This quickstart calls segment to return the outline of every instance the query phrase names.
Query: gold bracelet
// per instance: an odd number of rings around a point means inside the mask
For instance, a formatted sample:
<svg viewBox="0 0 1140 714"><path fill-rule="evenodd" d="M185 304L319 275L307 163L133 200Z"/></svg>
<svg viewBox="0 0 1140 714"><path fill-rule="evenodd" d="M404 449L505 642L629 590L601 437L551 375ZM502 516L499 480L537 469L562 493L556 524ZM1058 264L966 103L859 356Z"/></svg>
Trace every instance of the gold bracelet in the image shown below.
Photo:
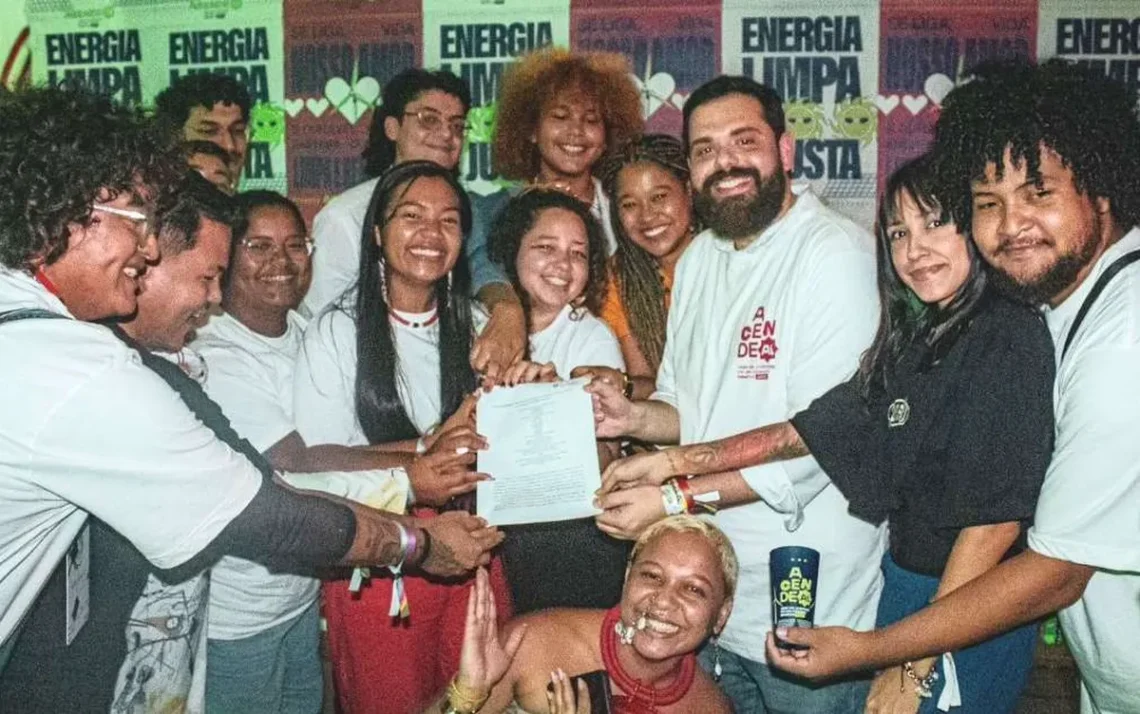
<svg viewBox="0 0 1140 714"><path fill-rule="evenodd" d="M448 706L444 714L475 714L487 700L489 694L470 688L460 683L457 676L450 682L447 692L447 702Z"/></svg>

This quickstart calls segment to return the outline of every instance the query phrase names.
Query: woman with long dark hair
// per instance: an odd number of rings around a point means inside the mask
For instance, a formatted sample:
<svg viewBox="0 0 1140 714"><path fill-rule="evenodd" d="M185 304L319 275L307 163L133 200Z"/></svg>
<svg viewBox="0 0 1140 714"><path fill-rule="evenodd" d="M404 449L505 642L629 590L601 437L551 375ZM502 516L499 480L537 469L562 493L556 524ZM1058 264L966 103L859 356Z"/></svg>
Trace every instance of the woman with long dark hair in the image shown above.
<svg viewBox="0 0 1140 714"><path fill-rule="evenodd" d="M308 327L294 383L297 427L308 444L366 445L408 455L409 501L418 517L431 517L433 509L450 506L454 498L472 491L479 476L468 469L482 443L470 424L476 378L468 359L475 330L465 261L461 260L462 240L471 223L469 202L452 172L430 161L399 163L380 178L370 202L362 234L359 283ZM374 569L370 582L335 580L324 587L325 615L341 710L347 713L418 711L453 674L457 665L469 581L456 584L411 577L389 581ZM495 568L493 581L502 592L498 601L508 603L500 571Z"/></svg>
<svg viewBox="0 0 1140 714"><path fill-rule="evenodd" d="M960 231L937 196L928 159L921 158L901 167L888 181L879 210L877 265L882 314L878 332L855 377L825 394L790 420L717 441L636 456L613 465L604 478L603 491L630 485L659 485L689 507L718 501L705 497L717 488L721 472L813 454L850 503L851 513L874 522L890 521L890 551L883 561L884 587L877 620L880 626L894 622L957 588L1020 551L1051 453L1053 433L1052 405L1053 345L1040 315L1027 306L1009 301L988 285L986 271L972 243ZM1027 626L949 656L889 668L877 676L866 705L869 712L929 711L960 696L959 714L1012 712L1032 664L1035 628ZM662 512L662 498L645 495L645 507ZM706 475L675 481L680 474ZM840 589L843 582L820 585Z"/></svg>

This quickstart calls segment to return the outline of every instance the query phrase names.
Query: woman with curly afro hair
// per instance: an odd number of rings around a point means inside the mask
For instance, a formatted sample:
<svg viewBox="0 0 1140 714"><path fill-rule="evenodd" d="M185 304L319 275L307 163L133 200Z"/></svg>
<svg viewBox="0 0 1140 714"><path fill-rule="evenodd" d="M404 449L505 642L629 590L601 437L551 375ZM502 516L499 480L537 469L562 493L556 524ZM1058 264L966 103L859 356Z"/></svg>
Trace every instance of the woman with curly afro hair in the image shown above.
<svg viewBox="0 0 1140 714"><path fill-rule="evenodd" d="M505 179L551 185L585 202L605 229L608 254L617 249L610 225L610 206L600 183L592 174L603 156L642 132L643 126L640 99L632 80L627 60L619 54L597 52L579 53L560 48L547 47L525 55L506 71L501 86L492 151L495 170Z"/></svg>

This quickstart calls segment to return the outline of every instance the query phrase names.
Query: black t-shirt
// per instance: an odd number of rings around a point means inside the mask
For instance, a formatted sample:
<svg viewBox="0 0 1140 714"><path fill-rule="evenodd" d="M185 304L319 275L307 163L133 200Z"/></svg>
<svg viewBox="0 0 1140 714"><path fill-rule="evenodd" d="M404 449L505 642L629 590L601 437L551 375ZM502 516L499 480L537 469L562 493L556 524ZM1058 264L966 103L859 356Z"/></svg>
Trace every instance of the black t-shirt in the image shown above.
<svg viewBox="0 0 1140 714"><path fill-rule="evenodd" d="M1052 394L1055 366L1052 340L1041 316L1029 307L1013 303L991 292L984 296L954 344L935 362L924 344L911 345L889 376L885 391L864 400L858 376L824 394L791 421L828 476L845 495L853 514L876 523L889 518L891 555L900 566L916 572L940 577L960 530L971 526L1031 519L1052 450L1054 432Z"/></svg>

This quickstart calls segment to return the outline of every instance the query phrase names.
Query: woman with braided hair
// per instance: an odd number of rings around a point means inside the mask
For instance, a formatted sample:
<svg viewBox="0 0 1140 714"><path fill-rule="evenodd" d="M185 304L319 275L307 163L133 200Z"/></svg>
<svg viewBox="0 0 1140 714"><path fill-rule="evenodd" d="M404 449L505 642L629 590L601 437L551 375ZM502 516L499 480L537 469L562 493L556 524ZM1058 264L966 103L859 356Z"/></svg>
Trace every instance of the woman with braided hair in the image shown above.
<svg viewBox="0 0 1140 714"><path fill-rule="evenodd" d="M681 142L670 135L649 134L626 143L605 159L599 171L605 191L616 209L610 214L618 248L612 259L611 277L600 315L618 337L628 372L624 374L602 367L581 368L578 372L625 385L635 398L646 398L652 393L665 342L666 318L675 266L695 234L687 160Z"/></svg>

